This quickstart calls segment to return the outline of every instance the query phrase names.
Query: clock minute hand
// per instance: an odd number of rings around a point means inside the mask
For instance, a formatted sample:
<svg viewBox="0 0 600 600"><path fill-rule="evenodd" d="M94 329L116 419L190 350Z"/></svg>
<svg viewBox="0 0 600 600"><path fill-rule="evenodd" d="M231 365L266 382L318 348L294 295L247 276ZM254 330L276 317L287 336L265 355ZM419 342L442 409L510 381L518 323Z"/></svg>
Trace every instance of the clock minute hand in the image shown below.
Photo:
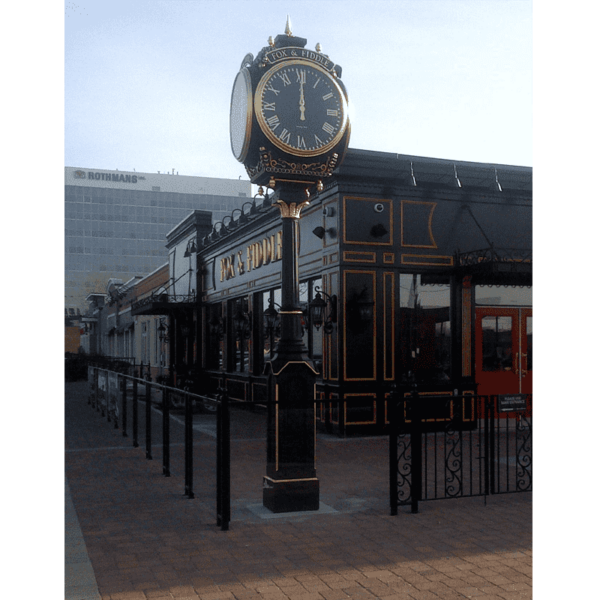
<svg viewBox="0 0 600 600"><path fill-rule="evenodd" d="M300 99L299 103L300 111L300 120L304 121L305 119L305 102L303 90L303 82L301 82L300 85Z"/></svg>

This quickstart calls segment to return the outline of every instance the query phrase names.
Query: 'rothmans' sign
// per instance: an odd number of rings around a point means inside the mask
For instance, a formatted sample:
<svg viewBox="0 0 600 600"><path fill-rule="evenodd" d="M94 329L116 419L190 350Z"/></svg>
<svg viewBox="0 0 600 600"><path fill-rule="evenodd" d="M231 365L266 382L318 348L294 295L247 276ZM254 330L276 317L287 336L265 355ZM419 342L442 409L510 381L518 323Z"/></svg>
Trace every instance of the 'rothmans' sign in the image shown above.
<svg viewBox="0 0 600 600"><path fill-rule="evenodd" d="M105 173L77 170L74 173L74 177L78 179L85 179L132 183L137 183L138 179L138 175L134 175L119 173Z"/></svg>
<svg viewBox="0 0 600 600"><path fill-rule="evenodd" d="M230 255L220 259L220 281L222 282L272 263L281 260L282 256L282 231L279 231L272 235L264 237L262 240L251 243L244 250L240 250Z"/></svg>

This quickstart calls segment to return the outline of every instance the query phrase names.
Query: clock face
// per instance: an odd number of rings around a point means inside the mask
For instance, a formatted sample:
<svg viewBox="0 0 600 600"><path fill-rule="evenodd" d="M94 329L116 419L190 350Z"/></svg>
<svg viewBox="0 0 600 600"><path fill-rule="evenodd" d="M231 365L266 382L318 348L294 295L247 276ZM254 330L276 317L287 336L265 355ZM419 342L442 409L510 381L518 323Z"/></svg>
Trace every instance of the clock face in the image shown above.
<svg viewBox="0 0 600 600"><path fill-rule="evenodd" d="M340 86L327 71L309 62L300 60L290 60L267 72L258 84L255 96L255 111L260 128L270 141L284 151L297 156L314 156L323 154L335 146L345 133L347 122L347 102Z"/></svg>
<svg viewBox="0 0 600 600"><path fill-rule="evenodd" d="M243 67L238 74L234 82L232 93L230 109L230 139L232 151L235 157L238 161L243 162L247 154L249 146L252 121L252 91L250 75L247 68Z"/></svg>

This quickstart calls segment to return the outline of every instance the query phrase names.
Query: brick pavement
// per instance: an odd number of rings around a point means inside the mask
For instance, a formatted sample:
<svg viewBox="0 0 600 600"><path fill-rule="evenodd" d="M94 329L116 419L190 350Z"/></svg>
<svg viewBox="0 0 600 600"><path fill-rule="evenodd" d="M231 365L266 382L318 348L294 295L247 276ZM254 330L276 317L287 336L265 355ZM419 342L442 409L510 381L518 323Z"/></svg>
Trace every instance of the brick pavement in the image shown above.
<svg viewBox="0 0 600 600"><path fill-rule="evenodd" d="M229 532L222 532L216 525L214 438L195 433L194 500L184 498L182 433L177 423L172 423L171 478L162 476L159 415L153 412L153 461L146 460L143 441L144 421L140 410L140 448L132 448L131 437L125 438L88 405L86 383L66 384L65 437L67 482L102 600L198 599L277 600L408 599L412 600L474 598L510 600L532 598L531 494L512 494L482 498L421 502L418 516L404 508L396 518L389 515L387 469L387 439L379 438L338 441L327 436L318 436L317 467L321 485L321 500L330 511L280 516L262 515L262 485L266 453L264 440L232 441L232 519Z"/></svg>

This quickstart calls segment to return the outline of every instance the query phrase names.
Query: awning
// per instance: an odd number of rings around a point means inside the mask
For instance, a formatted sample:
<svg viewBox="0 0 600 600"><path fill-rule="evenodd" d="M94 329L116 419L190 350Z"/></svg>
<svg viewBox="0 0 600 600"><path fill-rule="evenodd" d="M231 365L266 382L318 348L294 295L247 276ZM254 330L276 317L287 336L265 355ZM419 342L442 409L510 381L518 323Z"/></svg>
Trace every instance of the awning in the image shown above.
<svg viewBox="0 0 600 600"><path fill-rule="evenodd" d="M517 285L532 286L532 249L487 248L458 254L457 259L457 271L463 276L471 276L473 284L486 285Z"/></svg>
<svg viewBox="0 0 600 600"><path fill-rule="evenodd" d="M136 302L132 303L131 312L132 315L169 315L182 310L190 310L197 306L197 299L195 295L170 295L163 293L159 295L151 295Z"/></svg>

